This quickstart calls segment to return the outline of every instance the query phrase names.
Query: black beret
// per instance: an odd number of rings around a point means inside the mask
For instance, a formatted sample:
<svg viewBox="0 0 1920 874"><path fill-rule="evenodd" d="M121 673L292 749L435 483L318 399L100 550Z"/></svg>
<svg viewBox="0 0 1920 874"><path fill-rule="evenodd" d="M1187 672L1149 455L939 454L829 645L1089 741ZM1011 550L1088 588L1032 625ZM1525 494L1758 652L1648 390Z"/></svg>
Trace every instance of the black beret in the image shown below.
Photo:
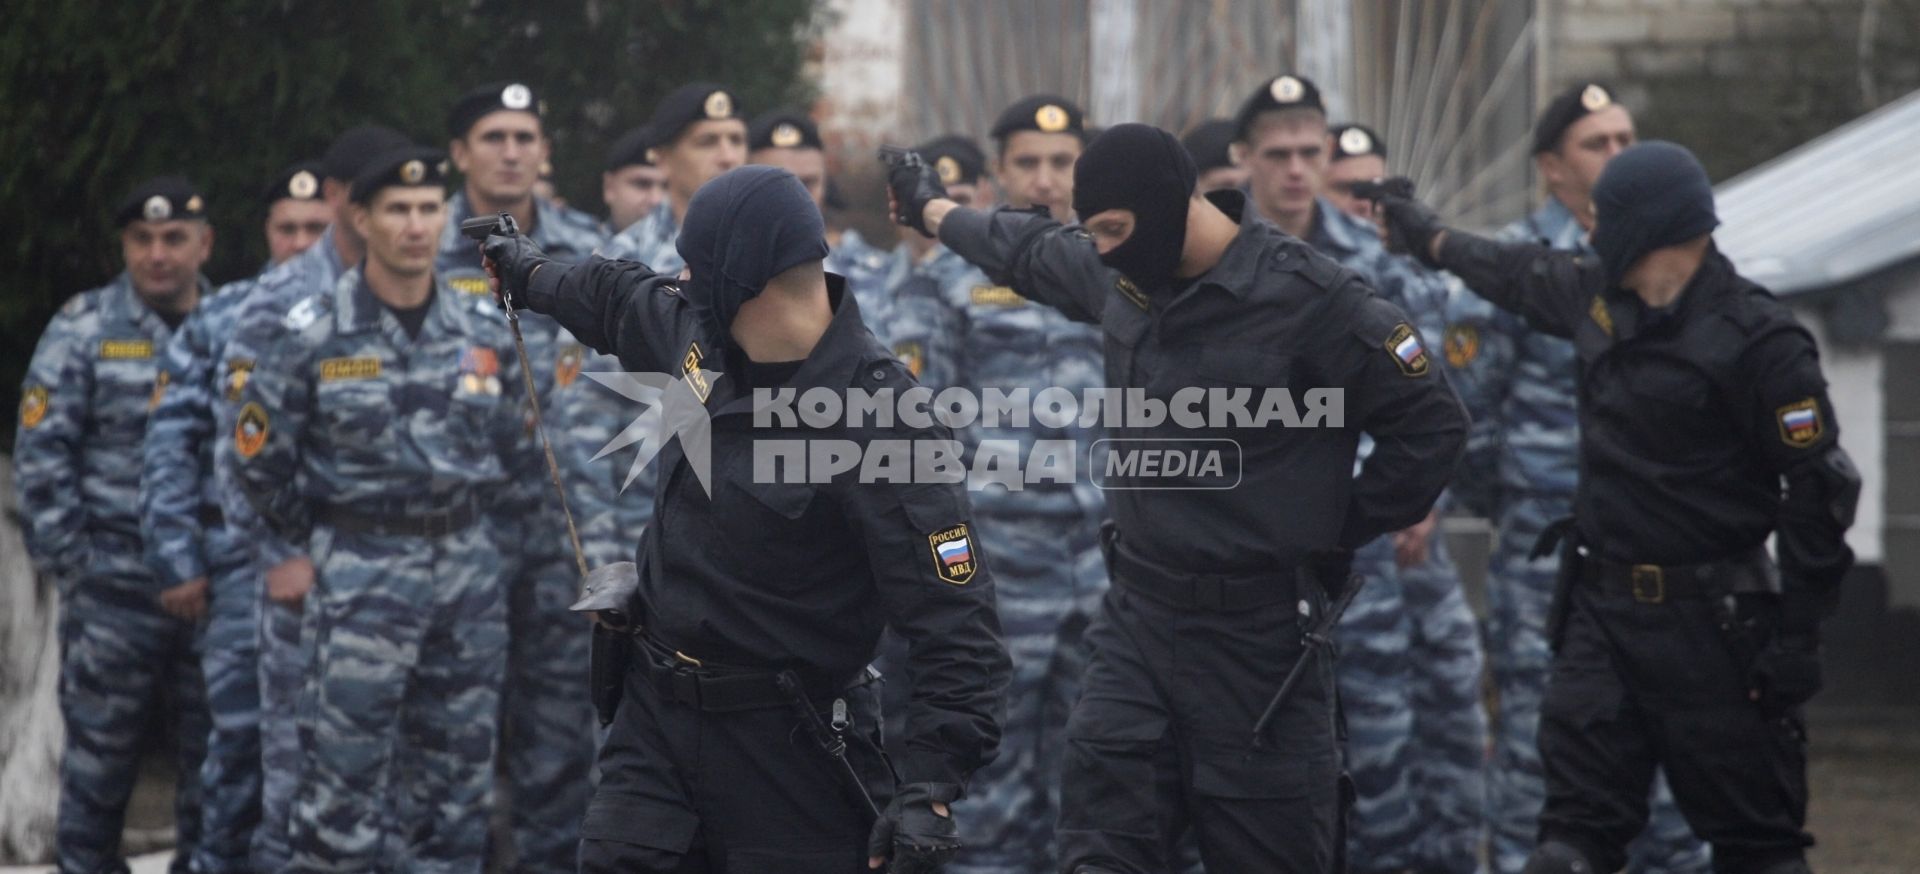
<svg viewBox="0 0 1920 874"><path fill-rule="evenodd" d="M1540 114L1533 131L1533 155L1557 150L1565 131L1576 122L1587 115L1604 109L1614 103L1611 93L1603 84L1592 82L1581 82L1573 85L1554 98Z"/></svg>
<svg viewBox="0 0 1920 874"><path fill-rule="evenodd" d="M169 175L147 180L133 189L115 210L115 225L123 228L135 221L206 220L205 202L195 185L183 176Z"/></svg>
<svg viewBox="0 0 1920 874"><path fill-rule="evenodd" d="M1324 114L1325 109L1320 92L1311 80L1291 74L1282 74L1266 82L1245 100L1234 119L1235 130L1234 134L1236 141L1246 141L1253 121L1262 113L1274 110L1304 108L1316 110Z"/></svg>
<svg viewBox="0 0 1920 874"><path fill-rule="evenodd" d="M1235 125L1231 119L1218 118L1205 121L1196 126L1181 139L1182 144L1194 162L1198 171L1203 173L1213 169L1233 166L1229 147L1234 137Z"/></svg>
<svg viewBox="0 0 1920 874"><path fill-rule="evenodd" d="M369 162L352 184L350 198L354 203L367 204L382 189L393 186L445 186L446 160L444 153L430 148L410 145L381 155Z"/></svg>
<svg viewBox="0 0 1920 874"><path fill-rule="evenodd" d="M652 165L649 155L649 148L652 141L652 134L645 125L627 130L609 148L606 159L605 170L611 172L633 165Z"/></svg>
<svg viewBox="0 0 1920 874"><path fill-rule="evenodd" d="M357 178L368 162L386 153L412 145L406 137L393 129L380 125L362 125L342 133L331 143L321 161L325 178L350 183Z"/></svg>
<svg viewBox="0 0 1920 874"><path fill-rule="evenodd" d="M912 149L936 169L941 182L946 185L975 184L985 172L986 160L984 153L971 139L957 134L948 134L934 138Z"/></svg>
<svg viewBox="0 0 1920 874"><path fill-rule="evenodd" d="M1344 159L1372 155L1385 159L1387 155L1383 139L1373 130L1363 125L1355 123L1335 125L1329 130L1335 142L1330 162L1337 162Z"/></svg>
<svg viewBox="0 0 1920 874"><path fill-rule="evenodd" d="M749 125L748 142L749 152L769 148L789 148L822 149L823 145L817 126L807 114L788 108L784 108L761 114Z"/></svg>
<svg viewBox="0 0 1920 874"><path fill-rule="evenodd" d="M670 93L658 103L646 126L653 132L652 140L647 146L656 147L669 144L687 127L699 121L723 119L744 119L739 103L730 90L724 86L705 82L697 82L682 86Z"/></svg>
<svg viewBox="0 0 1920 874"><path fill-rule="evenodd" d="M448 136L455 139L463 139L478 120L490 113L503 110L528 112L538 118L544 114L545 104L530 86L517 82L496 82L483 85L461 96L455 103L449 113L447 123Z"/></svg>
<svg viewBox="0 0 1920 874"><path fill-rule="evenodd" d="M283 169L265 191L264 202L269 206L282 199L307 200L321 200L321 179L324 174L321 163L316 161L302 161Z"/></svg>
<svg viewBox="0 0 1920 874"><path fill-rule="evenodd" d="M1014 103L1003 111L991 129L990 137L1003 143L1011 134L1022 131L1036 131L1046 133L1070 132L1080 137L1084 142L1087 138L1082 110L1074 103L1060 96L1043 94L1028 97Z"/></svg>

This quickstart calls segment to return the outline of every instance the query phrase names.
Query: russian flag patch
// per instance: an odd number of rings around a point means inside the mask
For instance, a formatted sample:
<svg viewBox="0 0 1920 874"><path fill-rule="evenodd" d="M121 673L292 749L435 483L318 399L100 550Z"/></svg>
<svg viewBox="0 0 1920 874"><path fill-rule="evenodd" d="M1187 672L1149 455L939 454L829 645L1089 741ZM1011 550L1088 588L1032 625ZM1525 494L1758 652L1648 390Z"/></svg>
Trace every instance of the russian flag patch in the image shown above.
<svg viewBox="0 0 1920 874"><path fill-rule="evenodd" d="M1781 438L1787 445L1797 448L1808 447L1818 442L1824 433L1823 421L1817 400L1811 397L1778 408L1776 412Z"/></svg>
<svg viewBox="0 0 1920 874"><path fill-rule="evenodd" d="M1429 368L1429 359L1417 331L1410 324L1402 323L1395 327L1383 345L1392 356L1403 374L1410 377L1417 377L1425 375Z"/></svg>
<svg viewBox="0 0 1920 874"><path fill-rule="evenodd" d="M941 580L954 585L963 585L970 581L978 566L972 551L967 524L963 523L928 535L928 539L934 560L936 574Z"/></svg>

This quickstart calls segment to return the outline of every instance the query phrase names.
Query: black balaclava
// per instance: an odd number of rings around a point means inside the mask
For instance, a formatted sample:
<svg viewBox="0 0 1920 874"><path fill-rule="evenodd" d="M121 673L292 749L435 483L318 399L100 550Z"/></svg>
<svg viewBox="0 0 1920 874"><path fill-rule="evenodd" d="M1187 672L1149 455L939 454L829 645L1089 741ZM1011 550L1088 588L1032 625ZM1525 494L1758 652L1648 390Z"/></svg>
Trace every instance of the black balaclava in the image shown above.
<svg viewBox="0 0 1920 874"><path fill-rule="evenodd" d="M1104 210L1117 209L1132 211L1135 221L1133 232L1126 241L1100 257L1104 264L1119 271L1149 294L1171 287L1185 241L1189 201L1196 189L1197 172L1190 154L1172 134L1148 125L1130 123L1112 126L1092 141L1075 164L1073 206L1082 223Z"/></svg>
<svg viewBox="0 0 1920 874"><path fill-rule="evenodd" d="M1705 170L1692 153L1680 145L1662 141L1645 141L1623 150L1607 164L1590 195L1597 214L1591 243L1605 268L1609 282L1617 286L1634 263L1653 250L1684 243L1712 231L1719 223L1715 213L1712 187Z"/></svg>
<svg viewBox="0 0 1920 874"><path fill-rule="evenodd" d="M803 184L791 173L771 166L749 165L729 171L701 186L690 202L675 246L691 272L685 290L712 337L724 349L734 345L729 329L741 304L759 294L771 278L803 262L822 260L829 254L822 217Z"/></svg>

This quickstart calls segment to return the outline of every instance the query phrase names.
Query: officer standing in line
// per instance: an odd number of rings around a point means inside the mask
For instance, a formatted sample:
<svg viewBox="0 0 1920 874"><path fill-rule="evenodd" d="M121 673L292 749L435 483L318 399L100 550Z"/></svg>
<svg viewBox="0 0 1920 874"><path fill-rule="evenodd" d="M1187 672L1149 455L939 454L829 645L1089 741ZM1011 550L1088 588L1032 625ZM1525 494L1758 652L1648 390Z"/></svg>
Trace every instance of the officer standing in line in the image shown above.
<svg viewBox="0 0 1920 874"><path fill-rule="evenodd" d="M823 431L749 424L753 388L908 389L915 383L866 330L843 280L822 270L827 250L820 212L798 179L774 167L742 167L707 184L690 202L679 241L691 278L681 282L634 262L594 260L570 267L550 262L524 237L488 239L485 250L515 301L550 313L593 348L616 355L627 370L680 374L674 387L711 414L711 492L677 440L668 444L656 513L639 546L639 588L626 611L636 627L636 661L599 761L601 779L583 831L583 872L844 872L891 861L894 872L935 872L957 844L948 805L963 795L970 775L993 755L1007 668L994 611L994 590L960 484L860 482L850 472L821 482L756 476L756 440L841 437L865 447L877 438L947 440L945 427L835 425ZM897 793L879 748L879 702L867 669L884 626L908 640L913 698ZM797 707L827 712L847 743L847 771L807 742ZM875 822L857 792L870 792L885 811Z"/></svg>
<svg viewBox="0 0 1920 874"><path fill-rule="evenodd" d="M594 742L587 672L589 638L578 617L567 612L583 585L559 503L543 488L532 516L501 520L521 529L506 552L510 562L508 600L509 646L501 731L516 871L569 873L574 869L578 827L588 799ZM481 300L491 297L477 248L459 233L459 224L472 216L505 213L557 260L581 261L605 243L593 218L534 195L535 170L546 161L551 146L542 125L544 102L534 88L516 81L478 86L458 100L448 114L449 152L465 183L450 199L435 270L448 286ZM543 408L552 406L563 349L577 344L550 319L535 314L519 322ZM608 418L617 417L624 406L598 393L584 397L606 401ZM553 440L578 440L579 436L555 432Z"/></svg>
<svg viewBox="0 0 1920 874"><path fill-rule="evenodd" d="M646 147L655 164L667 172L667 198L653 212L610 240L602 254L609 258L637 260L668 276L686 266L675 245L691 196L708 181L746 162L747 128L743 111L731 90L721 85L697 81L680 87L660 100L645 127L651 135Z"/></svg>
<svg viewBox="0 0 1920 874"><path fill-rule="evenodd" d="M1348 844L1350 866L1363 872L1407 869L1474 872L1484 829L1485 718L1480 703L1483 664L1476 626L1437 528L1437 509L1416 525L1366 544L1355 556L1355 570L1368 580L1339 627L1341 703L1348 731L1347 758L1357 793ZM1380 295L1408 313L1430 347L1442 337L1448 288L1442 277L1407 258L1387 254L1372 224L1346 214L1322 197L1330 155L1343 147L1331 137L1317 87L1304 77L1283 73L1248 95L1236 117L1235 149L1249 170L1253 206L1324 254L1361 274ZM1419 749L1421 724L1440 749ZM1370 442L1362 440L1361 457L1373 451ZM1361 145L1352 135L1344 146Z"/></svg>
<svg viewBox="0 0 1920 874"><path fill-rule="evenodd" d="M651 135L645 126L630 129L619 137L609 148L602 178L602 198L608 210L608 219L599 226L603 236L611 237L627 229L654 211L665 200L667 189L666 171L651 162L648 145Z"/></svg>
<svg viewBox="0 0 1920 874"><path fill-rule="evenodd" d="M1065 723L1085 666L1083 634L1109 585L1098 536L1106 511L1102 492L1077 475L1066 482L972 483L976 522L994 552L1001 620L1014 670L1000 756L979 774L971 791L982 803L963 828L964 848L951 867L954 871L1051 872L1057 869L1054 835ZM1099 332L988 278L949 252L946 282L906 282L896 291L890 333L896 349L912 350L920 382L938 391L954 386L981 398L985 389L1039 393L1053 386L1080 395L1103 384ZM993 128L1004 166L1036 155L1078 157L1084 130L1079 108L1056 97L1021 99L1003 112ZM1101 435L1097 427L1050 427L1032 418L1023 427L970 425L960 432L970 470L1025 470L1046 445L1065 443L1078 461ZM1072 203L1071 170L1059 175L1049 159L1036 170L1015 169L1004 191L1015 206L1055 206ZM922 154L944 187L942 156Z"/></svg>
<svg viewBox="0 0 1920 874"><path fill-rule="evenodd" d="M212 368L210 352L231 331L231 317L253 288L253 277L224 285L193 311L166 344L158 376L167 384L157 390L144 441L140 496L140 524L149 566L165 588L185 584L208 585L209 606L200 655L211 724L205 761L197 777L202 785L202 831L192 859L194 871L210 874L250 870L251 843L261 820L260 668L258 642L262 583L243 534L225 525L213 470L211 397L206 383ZM327 210L321 195L319 162L301 162L282 171L267 191L266 235L274 258L268 268L289 260L322 238Z"/></svg>
<svg viewBox="0 0 1920 874"><path fill-rule="evenodd" d="M1067 226L1027 211L964 209L945 199L931 167L903 165L889 179L898 215L1028 296L1105 329L1107 381L1165 403L1184 386L1236 385L1270 397L1340 387L1344 424L1187 429L1136 410L1114 438L1185 442L1232 436L1243 449L1237 473L1121 478L1108 487L1115 528L1107 556L1114 583L1088 635L1094 653L1069 723L1059 836L1063 871L1088 874L1163 870L1169 843L1191 827L1209 870L1321 872L1336 864L1338 762L1329 664L1306 674L1257 745L1251 735L1261 712L1294 661L1316 657L1294 632L1319 618L1347 579L1353 549L1423 518L1451 475L1465 431L1464 415L1444 380L1437 378L1410 318L1338 264L1261 220L1239 191L1196 195L1197 170L1172 134L1129 123L1103 133L1074 164L1074 206L1086 226ZM1377 442L1357 477L1352 471L1362 433Z"/></svg>
<svg viewBox="0 0 1920 874"><path fill-rule="evenodd" d="M320 195L319 181L325 171L319 161L305 161L284 169L265 193L268 206L265 229L270 255L267 269L282 264L310 248L324 235L332 217L331 211Z"/></svg>
<svg viewBox="0 0 1920 874"><path fill-rule="evenodd" d="M1520 315L1500 310L1478 295L1456 290L1450 302L1444 350L1451 374L1472 417L1468 450L1453 492L1468 509L1493 521L1496 542L1489 564L1487 641L1498 702L1489 793L1492 863L1495 874L1518 874L1533 844L1545 793L1537 732L1550 666L1547 620L1558 562L1551 554L1532 558L1535 543L1551 522L1571 514L1578 477L1577 361L1573 343L1530 326ZM1503 229L1497 238L1592 255L1585 238L1593 223L1590 192L1609 160L1637 140L1632 115L1599 83L1581 82L1560 93L1541 114L1533 133L1534 162L1551 195L1534 214ZM1663 777L1655 777L1648 830L1631 846L1629 871L1703 874L1711 865L1708 848L1689 830Z"/></svg>
<svg viewBox="0 0 1920 874"><path fill-rule="evenodd" d="M200 833L200 770L210 728L196 652L196 625L207 614L208 584L204 575L182 581L160 580L144 558L138 514L141 450L149 412L165 391L156 354L211 287L200 271L214 244L202 195L184 178L168 175L138 185L114 212L127 269L109 285L76 295L57 313L39 340L25 378L15 440L15 476L28 550L37 569L57 581L61 598L61 710L66 726L57 817L56 858L61 874L127 871L120 852L125 813L151 726L164 717L178 745L175 799L176 857L172 870L185 872Z"/></svg>
<svg viewBox="0 0 1920 874"><path fill-rule="evenodd" d="M341 273L364 258L365 243L349 222L351 181L366 164L383 153L409 144L401 134L380 125L363 125L344 132L331 143L321 162L320 193L334 219L315 245L257 278L243 296L220 295L183 328L181 344L169 343L167 363L171 385L153 415L142 482L145 505L187 514L208 478L215 484L225 527L233 539L249 546L262 586L258 629L261 771L260 824L252 837L252 870L277 871L288 860L288 818L300 767L300 724L296 710L310 659L302 644L302 606L314 576L304 543L290 544L265 527L240 492L221 446L231 441L243 390L263 345L249 336L275 329L295 300L327 292ZM212 440L213 457L209 466L195 440Z"/></svg>
<svg viewBox="0 0 1920 874"><path fill-rule="evenodd" d="M499 698L507 646L504 539L519 536L490 524L490 512L525 504L542 471L527 434L522 383L514 346L491 300L455 291L434 274L434 254L446 215L440 152L410 146L371 160L352 184L350 218L368 248L365 262L342 276L331 293L302 299L262 338L258 361L244 387L226 462L266 525L287 543L305 544L317 567L308 608L316 634L313 667L300 710L310 722L291 825L291 871L480 870L485 849Z"/></svg>
<svg viewBox="0 0 1920 874"><path fill-rule="evenodd" d="M1806 734L1800 707L1820 689L1819 623L1833 612L1853 556L1844 539L1859 495L1860 478L1841 446L1813 338L1770 293L1739 276L1714 244L1712 183L1690 151L1667 142L1629 146L1609 162L1593 188L1593 255L1561 252L1536 243L1502 243L1447 229L1422 204L1393 196L1381 203L1395 242L1545 333L1571 339L1577 357L1581 472L1571 521L1549 528L1548 541L1562 540L1562 571L1548 628L1554 663L1539 728L1548 791L1528 874L1612 871L1627 863L1627 844L1645 828L1655 767L1664 767L1682 812L1713 848L1713 870L1730 874L1805 874ZM1778 545L1778 568L1765 547L1771 535Z"/></svg>
<svg viewBox="0 0 1920 874"><path fill-rule="evenodd" d="M1194 161L1199 172L1198 190L1203 194L1217 190L1242 188L1247 184L1247 170L1235 162L1231 152L1231 146L1235 138L1235 125L1232 119L1214 118L1203 122L1191 129L1182 139L1182 145Z"/></svg>
<svg viewBox="0 0 1920 874"><path fill-rule="evenodd" d="M1428 526L1419 538L1410 530L1394 535L1394 563L1380 567L1398 578L1409 613L1414 725L1410 748L1412 798L1420 821L1426 824L1414 856L1437 870L1477 871L1487 835L1488 717L1483 705L1485 656L1477 619L1467 602L1444 535ZM1342 211L1372 226L1372 203L1352 196L1353 183L1385 178L1385 144L1374 130L1355 123L1330 128L1332 148L1323 197ZM1448 294L1428 301L1422 326L1430 342L1438 340L1453 279L1443 274ZM1417 547L1424 541L1427 551L1423 555ZM1393 259L1407 267L1404 256Z"/></svg>
<svg viewBox="0 0 1920 874"><path fill-rule="evenodd" d="M830 185L822 143L816 124L806 115L795 110L783 109L761 114L749 127L749 163L780 167L796 175L825 216ZM828 229L825 235L830 248L825 270L843 276L860 305L863 318L882 344L886 343L890 303L887 293L888 282L899 266L893 253L872 246L853 228Z"/></svg>
<svg viewBox="0 0 1920 874"><path fill-rule="evenodd" d="M1388 175L1385 142L1375 130L1355 122L1334 125L1328 130L1332 144L1330 160L1325 170L1321 196L1346 214L1367 222L1372 222L1372 202L1356 197L1353 192L1354 184L1382 179Z"/></svg>

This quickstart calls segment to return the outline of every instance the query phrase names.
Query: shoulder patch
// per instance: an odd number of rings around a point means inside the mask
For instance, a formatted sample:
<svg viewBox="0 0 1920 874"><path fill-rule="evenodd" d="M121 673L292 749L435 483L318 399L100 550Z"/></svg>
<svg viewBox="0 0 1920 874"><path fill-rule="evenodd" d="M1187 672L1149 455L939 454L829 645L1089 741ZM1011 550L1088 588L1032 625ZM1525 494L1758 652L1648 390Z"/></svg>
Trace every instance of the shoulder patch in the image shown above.
<svg viewBox="0 0 1920 874"><path fill-rule="evenodd" d="M903 341L894 344L892 351L897 359L904 365L909 373L918 380L921 375L924 364L924 349L921 343L914 341Z"/></svg>
<svg viewBox="0 0 1920 874"><path fill-rule="evenodd" d="M255 363L253 358L236 358L228 359L226 382L225 397L228 402L238 402L247 383Z"/></svg>
<svg viewBox="0 0 1920 874"><path fill-rule="evenodd" d="M255 402L248 402L240 411L235 425L234 440L236 452L243 459L252 459L264 446L270 430L270 421L265 408Z"/></svg>
<svg viewBox="0 0 1920 874"><path fill-rule="evenodd" d="M581 372L585 355L584 347L579 344L569 344L562 347L556 359L555 368L555 379L557 387L564 388L571 386L577 379Z"/></svg>
<svg viewBox="0 0 1920 874"><path fill-rule="evenodd" d="M149 359L153 354L153 342L149 339L139 338L137 339L107 339L100 341L99 354L100 359L115 360Z"/></svg>
<svg viewBox="0 0 1920 874"><path fill-rule="evenodd" d="M1443 341L1443 352L1449 365L1455 368L1462 368L1476 360L1480 350L1480 338L1477 327L1471 324L1460 323L1448 326Z"/></svg>
<svg viewBox="0 0 1920 874"><path fill-rule="evenodd" d="M28 387L22 398L19 410L20 422L25 429L34 429L43 421L50 407L50 391L44 386L35 385Z"/></svg>
<svg viewBox="0 0 1920 874"><path fill-rule="evenodd" d="M1006 285L976 285L971 288L970 299L972 304L984 306L1017 307L1026 305L1029 301Z"/></svg>
<svg viewBox="0 0 1920 874"><path fill-rule="evenodd" d="M1614 327L1610 312L1606 306L1603 295L1594 295L1590 309L1590 317L1608 337L1613 336Z"/></svg>
<svg viewBox="0 0 1920 874"><path fill-rule="evenodd" d="M702 404L706 403L711 394L711 385L702 370L704 354L696 342L691 342L682 360L682 373L688 384Z"/></svg>
<svg viewBox="0 0 1920 874"><path fill-rule="evenodd" d="M968 528L964 522L929 534L928 539L934 562L936 574L942 581L955 585L964 585L970 581L979 565L972 554L972 546Z"/></svg>
<svg viewBox="0 0 1920 874"><path fill-rule="evenodd" d="M1422 377L1428 372L1430 365L1429 358L1420 339L1418 332L1409 324L1402 322L1394 327L1383 346L1392 356L1403 374L1409 377Z"/></svg>
<svg viewBox="0 0 1920 874"><path fill-rule="evenodd" d="M1817 401L1813 396L1780 407L1775 411L1782 441L1790 447L1805 448L1818 442L1824 434L1824 421Z"/></svg>
<svg viewBox="0 0 1920 874"><path fill-rule="evenodd" d="M347 357L325 359L319 362L319 378L321 382L360 380L376 378L381 375L381 360L374 357Z"/></svg>

